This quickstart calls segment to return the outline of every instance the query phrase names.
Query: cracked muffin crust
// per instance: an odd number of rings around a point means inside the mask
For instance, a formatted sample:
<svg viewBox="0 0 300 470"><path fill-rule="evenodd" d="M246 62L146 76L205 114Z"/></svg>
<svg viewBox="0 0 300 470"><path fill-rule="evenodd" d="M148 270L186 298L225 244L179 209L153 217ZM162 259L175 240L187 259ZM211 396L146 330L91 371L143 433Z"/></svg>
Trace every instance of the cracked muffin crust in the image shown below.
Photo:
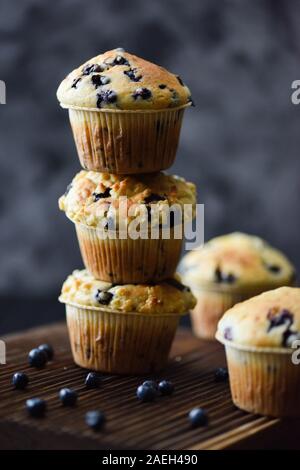
<svg viewBox="0 0 300 470"><path fill-rule="evenodd" d="M66 193L59 200L59 206L73 222L86 224L91 227L99 227L106 223L115 215L117 225L120 215L130 221L143 215L148 220L152 204L161 207L176 204L182 206L190 203L195 211L196 195L195 185L177 176L173 176L162 173L133 176L121 176L105 173L81 171L74 178L72 182L68 187ZM128 204L126 208L122 203L120 197L127 197ZM140 213L139 203L145 206L144 214ZM128 211L135 203L137 210Z"/></svg>
<svg viewBox="0 0 300 470"><path fill-rule="evenodd" d="M294 340L300 340L300 288L286 287L279 287L281 288L266 292L236 305L227 311L219 322L217 333L218 338L229 341L240 345L260 347L291 347Z"/></svg>
<svg viewBox="0 0 300 470"><path fill-rule="evenodd" d="M110 283L97 280L89 274L87 270L75 270L64 282L59 300L64 303L75 304L85 307L102 308L126 313L133 312L148 314L161 314L165 313L184 314L195 305L195 299L189 288L180 283L178 279L171 279L156 285L149 284L139 285L127 284L129 285L114 285Z"/></svg>
<svg viewBox="0 0 300 470"><path fill-rule="evenodd" d="M225 291L251 292L253 290L268 288L272 289L284 285L289 285L293 284L295 275L295 269L286 256L276 249L272 247L265 241L258 237L236 232L226 235L217 237L205 243L201 249L188 253L183 259L181 265L184 282L191 287L198 288L202 287Z"/></svg>
<svg viewBox="0 0 300 470"><path fill-rule="evenodd" d="M160 110L192 104L191 94L189 89L178 75L169 72L163 68L127 52L120 48L118 48L99 55L89 60L70 73L61 83L57 91L57 97L63 107L73 107L92 109L142 110L153 109Z"/></svg>

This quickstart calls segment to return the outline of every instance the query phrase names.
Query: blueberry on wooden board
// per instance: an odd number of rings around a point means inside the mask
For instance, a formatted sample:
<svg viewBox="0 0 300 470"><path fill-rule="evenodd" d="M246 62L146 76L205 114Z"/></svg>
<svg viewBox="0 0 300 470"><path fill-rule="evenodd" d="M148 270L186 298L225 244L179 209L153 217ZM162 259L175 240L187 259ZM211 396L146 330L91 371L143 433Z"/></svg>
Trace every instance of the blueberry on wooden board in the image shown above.
<svg viewBox="0 0 300 470"><path fill-rule="evenodd" d="M63 405L64 406L73 406L76 404L77 400L77 393L73 390L69 388L64 388L60 390L59 394L59 398Z"/></svg>
<svg viewBox="0 0 300 470"><path fill-rule="evenodd" d="M158 390L158 386L156 382L153 380L148 380L144 381L142 385L147 387L151 387L156 391Z"/></svg>
<svg viewBox="0 0 300 470"><path fill-rule="evenodd" d="M169 395L173 394L174 390L174 386L172 382L165 380L161 380L158 385L158 389L162 396L163 395Z"/></svg>
<svg viewBox="0 0 300 470"><path fill-rule="evenodd" d="M87 388L99 388L102 382L102 378L99 373L93 372L89 372L91 373L88 373L85 380L85 384Z"/></svg>
<svg viewBox="0 0 300 470"><path fill-rule="evenodd" d="M214 377L216 382L227 382L228 380L228 369L223 367L222 367L215 369Z"/></svg>
<svg viewBox="0 0 300 470"><path fill-rule="evenodd" d="M85 421L88 426L95 431L96 431L100 430L103 426L105 424L106 420L105 414L101 411L90 411L86 413L85 417Z"/></svg>
<svg viewBox="0 0 300 470"><path fill-rule="evenodd" d="M27 386L29 381L28 376L24 373L20 372L17 372L13 375L12 379L12 383L15 388L21 390L25 389Z"/></svg>
<svg viewBox="0 0 300 470"><path fill-rule="evenodd" d="M188 416L190 423L192 426L193 427L206 426L208 423L208 418L207 414L205 410L201 408L195 408L190 411Z"/></svg>
<svg viewBox="0 0 300 470"><path fill-rule="evenodd" d="M30 366L38 368L41 368L45 366L47 362L47 356L45 352L36 348L35 348L31 350L28 355L28 361Z"/></svg>
<svg viewBox="0 0 300 470"><path fill-rule="evenodd" d="M40 351L44 351L47 356L47 360L50 361L53 359L54 355L54 350L52 346L48 344L42 344L38 346L38 348Z"/></svg>
<svg viewBox="0 0 300 470"><path fill-rule="evenodd" d="M44 416L47 407L46 406L46 402L43 400L39 398L31 398L26 401L26 408L30 416L38 418Z"/></svg>
<svg viewBox="0 0 300 470"><path fill-rule="evenodd" d="M151 386L146 385L142 384L143 385L138 386L136 393L138 399L143 402L150 402L154 400L156 396L156 390Z"/></svg>

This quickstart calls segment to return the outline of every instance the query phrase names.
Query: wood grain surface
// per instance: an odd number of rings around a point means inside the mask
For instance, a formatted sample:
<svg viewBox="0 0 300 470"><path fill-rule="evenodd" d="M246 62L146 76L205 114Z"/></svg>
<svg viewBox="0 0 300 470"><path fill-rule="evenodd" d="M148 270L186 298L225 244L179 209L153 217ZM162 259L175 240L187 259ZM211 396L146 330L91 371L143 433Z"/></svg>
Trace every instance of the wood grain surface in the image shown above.
<svg viewBox="0 0 300 470"><path fill-rule="evenodd" d="M299 422L278 420L249 414L237 409L232 403L228 383L216 383L214 379L214 369L225 365L224 349L216 342L204 342L193 337L188 329L180 329L174 343L168 368L154 379L166 378L174 382L176 389L172 397L158 397L154 403L140 403L135 396L136 388L145 377L122 377L103 375L103 385L97 390L86 390L84 383L86 371L73 364L65 324L52 324L5 337L7 349L7 364L0 366L0 449L162 449L183 450L246 448L297 448L299 444ZM27 354L30 349L44 342L50 342L55 349L55 359L43 369L39 370L28 367ZM95 433L87 428L84 419L86 411L101 408L107 415L107 424L103 431ZM48 411L43 419L33 419L28 416L25 407L25 400L31 397L40 397L47 401ZM192 429L187 420L189 410L197 406L205 408L209 416L209 423L207 427ZM78 405L73 408L62 407L58 399L58 391L64 387L70 387L78 392ZM25 391L12 390L11 378L14 371L25 371L29 376L31 382Z"/></svg>

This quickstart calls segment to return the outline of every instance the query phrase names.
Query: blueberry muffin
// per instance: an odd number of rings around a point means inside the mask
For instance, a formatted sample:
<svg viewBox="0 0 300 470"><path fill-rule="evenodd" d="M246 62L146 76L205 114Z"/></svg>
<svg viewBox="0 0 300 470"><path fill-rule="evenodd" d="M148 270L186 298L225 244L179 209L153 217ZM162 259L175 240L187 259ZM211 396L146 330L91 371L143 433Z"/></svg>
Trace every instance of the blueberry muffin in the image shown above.
<svg viewBox="0 0 300 470"><path fill-rule="evenodd" d="M181 264L181 270L184 282L191 287L198 300L197 305L191 314L194 331L197 336L213 339L218 321L226 310L238 302L244 300L267 290L286 285L293 285L295 280L295 271L293 266L283 254L258 237L240 233L233 233L215 238L205 244L198 250L192 251L185 256Z"/></svg>
<svg viewBox="0 0 300 470"><path fill-rule="evenodd" d="M163 68L129 53L119 48L94 57L73 71L63 80L58 89L57 96L62 107L68 108L71 125L80 161L83 169L120 174L128 174L154 172L170 167L175 159L184 109L192 104L190 91L179 76L171 73Z"/></svg>
<svg viewBox="0 0 300 470"><path fill-rule="evenodd" d="M82 170L76 175L64 196L59 199L59 206L75 224L80 247L85 266L95 278L114 283L132 283L159 282L173 275L179 260L183 238L183 218L194 217L196 198L195 185L181 178L161 173L132 176L123 176ZM181 210L183 206L190 204L191 213ZM170 207L177 209L167 218L166 213ZM140 233L138 239L133 232L135 228Z"/></svg>
<svg viewBox="0 0 300 470"><path fill-rule="evenodd" d="M300 369L298 363L300 355L296 350L300 345L300 288L282 287L261 294L236 305L226 312L218 324L217 339L225 345L228 364L232 397L236 406L251 412L278 417L289 416L300 416L299 400L300 392Z"/></svg>
<svg viewBox="0 0 300 470"><path fill-rule="evenodd" d="M180 317L195 305L195 299L189 289L183 285L178 279L173 278L157 285L150 284L146 285L115 285L94 279L86 270L77 270L70 275L63 285L59 300L66 305L67 322L73 356L75 363L82 367L110 373L133 374L156 372L165 366Z"/></svg>

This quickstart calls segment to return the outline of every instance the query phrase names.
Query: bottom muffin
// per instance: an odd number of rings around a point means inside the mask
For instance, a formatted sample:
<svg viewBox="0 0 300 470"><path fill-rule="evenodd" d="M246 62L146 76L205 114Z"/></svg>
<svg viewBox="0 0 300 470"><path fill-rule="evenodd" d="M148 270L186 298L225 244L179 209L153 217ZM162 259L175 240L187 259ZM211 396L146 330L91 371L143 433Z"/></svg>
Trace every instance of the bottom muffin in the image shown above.
<svg viewBox="0 0 300 470"><path fill-rule="evenodd" d="M293 416L300 416L299 400L300 392L300 367L299 363L300 355L300 288L282 287L262 294L237 305L227 311L219 323L216 338L225 345L226 354L228 365L231 391L233 402L240 408L250 412L276 417Z"/></svg>
<svg viewBox="0 0 300 470"><path fill-rule="evenodd" d="M97 280L90 275L87 270L77 271L70 275L63 285L59 300L66 305L67 322L72 352L75 363L82 367L104 372L123 374L140 374L159 371L166 365L171 346L180 317L194 307L196 301L189 289L184 286L175 278L156 285L115 285Z"/></svg>

